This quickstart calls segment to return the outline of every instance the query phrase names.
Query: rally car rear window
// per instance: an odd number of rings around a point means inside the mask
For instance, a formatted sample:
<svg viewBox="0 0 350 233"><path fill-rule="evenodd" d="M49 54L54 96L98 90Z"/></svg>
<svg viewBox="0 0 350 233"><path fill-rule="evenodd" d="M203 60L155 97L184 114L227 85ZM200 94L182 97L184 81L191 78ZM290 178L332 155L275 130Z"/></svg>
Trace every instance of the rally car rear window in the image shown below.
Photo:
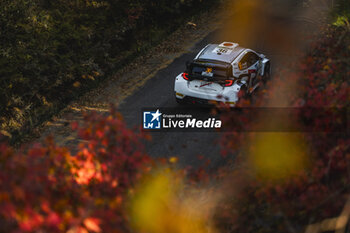
<svg viewBox="0 0 350 233"><path fill-rule="evenodd" d="M225 69L223 68L219 69L221 68L212 68L212 72L214 75L214 77L227 77L228 73L229 72ZM192 71L191 73L196 75L200 75L207 70L207 67L199 66L193 66Z"/></svg>
<svg viewBox="0 0 350 233"><path fill-rule="evenodd" d="M213 73L213 77L221 79L222 78L227 78L231 76L232 76L232 66L229 64L215 61L205 60L206 61L200 60L196 60L189 64L187 68L187 72L194 78L199 78L202 74L204 72L208 71L208 68L211 69L211 73Z"/></svg>

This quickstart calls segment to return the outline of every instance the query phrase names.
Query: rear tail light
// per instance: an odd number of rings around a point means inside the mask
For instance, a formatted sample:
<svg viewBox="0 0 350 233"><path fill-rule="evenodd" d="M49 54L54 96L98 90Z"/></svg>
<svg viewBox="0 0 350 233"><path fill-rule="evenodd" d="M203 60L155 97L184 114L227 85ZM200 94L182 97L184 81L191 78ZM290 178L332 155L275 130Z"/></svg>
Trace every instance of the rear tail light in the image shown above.
<svg viewBox="0 0 350 233"><path fill-rule="evenodd" d="M225 80L225 85L226 87L234 85L233 84L233 80Z"/></svg>
<svg viewBox="0 0 350 233"><path fill-rule="evenodd" d="M182 73L182 77L186 80L189 80L188 73Z"/></svg>

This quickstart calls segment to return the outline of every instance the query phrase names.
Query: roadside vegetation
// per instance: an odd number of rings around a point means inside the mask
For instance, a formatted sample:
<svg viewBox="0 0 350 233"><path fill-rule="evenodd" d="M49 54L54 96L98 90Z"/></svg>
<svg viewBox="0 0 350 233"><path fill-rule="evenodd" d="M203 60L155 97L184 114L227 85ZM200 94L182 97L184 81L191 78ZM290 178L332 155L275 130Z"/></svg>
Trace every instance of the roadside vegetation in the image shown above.
<svg viewBox="0 0 350 233"><path fill-rule="evenodd" d="M290 106L304 108L294 120L306 128L312 125L313 131L305 132L236 133L227 135L222 142L226 151L237 151L238 155L235 161L236 170L230 176L230 183L239 184L241 188L233 187L218 209L217 218L222 231L229 229L233 232L301 232L309 225L309 232L324 232L347 228L347 221L343 221L338 225L334 224L349 213L341 211L348 208L350 178L349 173L350 140L346 122L337 131L333 131L331 125L337 121L342 122L341 118L332 117L333 111L341 110L345 115L350 105L350 94L349 69L350 45L349 28L329 26L325 28L320 40L314 43L309 54L298 64L299 73L295 76L294 72L286 70L274 76L275 86L282 86L287 78L299 79L296 87L299 93L295 92L286 97L291 100ZM256 117L248 116L249 111L239 116L230 115L226 120L230 122L245 122L256 123ZM263 104L268 99L270 93L268 91L260 97ZM329 113L319 115L320 109ZM291 65L292 70L297 67ZM260 123L269 123L262 120Z"/></svg>
<svg viewBox="0 0 350 233"><path fill-rule="evenodd" d="M184 22L200 12L220 2L216 0L182 0L142 1L136 0L72 1L17 0L13 1L7 0L0 3L0 21L1 27L0 42L0 129L2 133L10 137L12 142L18 141L23 134L28 134L32 128L49 119L69 102L97 85L102 80L107 78L135 57L160 41Z"/></svg>
<svg viewBox="0 0 350 233"><path fill-rule="evenodd" d="M350 143L348 127L348 110L350 106L350 27L348 19L350 8L349 1L340 1L332 14L332 23L322 27L321 33L298 63L290 64L284 69L279 69L278 74L274 75L272 83L256 97L258 106L264 106L275 95L290 100L288 106L303 108L296 118L290 117L294 122L305 127L311 126L316 130L305 132L292 132L230 133L223 138L224 153L236 151L238 155L234 163L236 168L234 172L228 172L230 178L225 187L228 194L222 201L217 210L217 219L220 232L306 232L310 233L325 232L348 232L349 207L350 167L349 159L350 151ZM251 116L247 110L247 114L228 114L226 122L244 122L243 124L255 124L257 120L256 116ZM337 110L343 111L346 123L337 130L331 130L331 125L343 119L331 116ZM258 124L271 124L271 119L261 119ZM284 85L291 79L296 80L295 86ZM328 114L318 115L320 109L328 111ZM241 101L241 106L249 106L249 101ZM232 129L240 129L241 125L234 125ZM271 92L272 85L276 88Z"/></svg>

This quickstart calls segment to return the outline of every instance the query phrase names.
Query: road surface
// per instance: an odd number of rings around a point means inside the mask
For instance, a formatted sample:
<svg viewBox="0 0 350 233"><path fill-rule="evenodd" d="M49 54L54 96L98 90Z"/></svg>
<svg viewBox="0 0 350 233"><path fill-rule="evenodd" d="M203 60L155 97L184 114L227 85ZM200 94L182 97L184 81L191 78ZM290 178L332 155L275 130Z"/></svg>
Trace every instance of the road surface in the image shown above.
<svg viewBox="0 0 350 233"><path fill-rule="evenodd" d="M61 116L48 123L46 128L41 135L41 139L52 133L57 143L66 146L76 146L80 139L69 128L71 121L81 121L81 111L97 111L103 114L108 114L109 103L119 103L119 108L129 127L141 126L142 108L158 108L169 107L174 108L178 107L174 97L174 80L177 75L184 71L186 61L192 60L202 48L209 43L220 43L224 41L230 41L237 42L245 47L249 47L264 54L271 59L272 73L275 73L284 61L293 57L294 48L299 45L300 38L297 33L298 29L290 19L277 16L273 14L260 21L258 17L252 15L254 22L258 22L255 28L260 29L252 32L239 20L243 19L242 14L231 20L231 13L228 21L222 20L214 26L207 26L211 22L218 21L211 16L202 17L202 23L194 29L186 29L174 34L173 38L169 40L174 51L166 52L160 51L158 57L142 57L134 64L125 71L121 71L98 88L87 95L88 97L70 105ZM178 156L179 160L178 164L182 167L192 166L197 167L202 163L197 158L200 154L206 159L211 160L211 166L215 168L227 163L220 155L220 148L218 142L222 136L221 133L179 132L153 132L152 136L153 140L145 145L148 153L154 158ZM189 38L186 43L186 37Z"/></svg>
<svg viewBox="0 0 350 233"><path fill-rule="evenodd" d="M193 46L190 51L177 58L169 65L165 68L157 72L153 78L147 81L143 87L138 90L132 95L125 99L119 107L129 127L139 126L142 121L142 108L148 107L155 108L164 108L162 107L176 108L180 106L175 102L174 91L174 80L177 75L184 71L186 61L192 60L200 50L209 43L217 42L216 36L218 32L214 31ZM197 155L203 155L206 159L210 159L212 166L216 167L225 163L220 154L220 148L217 141L220 140L221 134L216 132L152 132L152 141L147 143L146 147L149 154L155 157L165 157L178 156L180 166L196 166L199 162Z"/></svg>

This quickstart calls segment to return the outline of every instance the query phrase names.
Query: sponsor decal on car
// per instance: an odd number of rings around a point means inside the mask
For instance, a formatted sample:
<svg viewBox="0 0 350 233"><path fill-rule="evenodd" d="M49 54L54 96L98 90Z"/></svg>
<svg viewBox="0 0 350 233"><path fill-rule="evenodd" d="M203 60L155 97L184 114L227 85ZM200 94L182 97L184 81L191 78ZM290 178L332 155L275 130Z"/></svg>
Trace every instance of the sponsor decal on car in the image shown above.
<svg viewBox="0 0 350 233"><path fill-rule="evenodd" d="M212 68L208 68L210 67L206 68L207 69L200 74L203 76L212 78L214 74L212 72Z"/></svg>
<svg viewBox="0 0 350 233"><path fill-rule="evenodd" d="M200 85L200 87L209 86L213 83L211 82L202 82L200 83L204 83Z"/></svg>

